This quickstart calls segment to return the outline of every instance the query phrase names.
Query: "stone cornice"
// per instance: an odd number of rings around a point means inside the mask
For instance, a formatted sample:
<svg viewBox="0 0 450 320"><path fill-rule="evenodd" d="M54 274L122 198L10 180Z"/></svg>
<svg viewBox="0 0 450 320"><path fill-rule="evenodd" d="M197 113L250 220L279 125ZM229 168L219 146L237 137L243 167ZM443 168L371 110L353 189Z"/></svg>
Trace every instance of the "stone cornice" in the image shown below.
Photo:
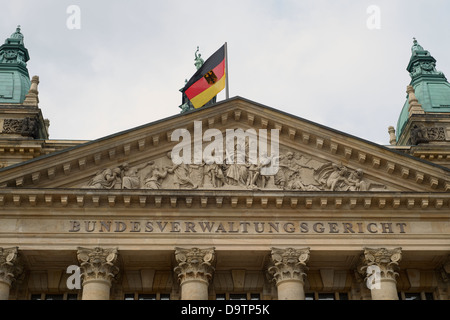
<svg viewBox="0 0 450 320"><path fill-rule="evenodd" d="M88 170L98 170L99 166L105 166L109 163L117 163L133 156L129 162L145 161L142 151L150 148L156 155L165 153L174 143L169 140L174 128L186 128L190 130L194 120L203 122L203 128L214 128L233 125L237 123L257 129L280 129L280 143L296 149L300 148L311 154L319 154L322 158L336 162L345 161L350 168L364 168L365 172L371 176L389 179L410 190L437 191L450 191L450 175L447 169L388 148L354 137L300 118L285 114L270 108L262 108L258 105L245 100L235 99L217 109L211 108L194 113L187 113L182 117L173 117L113 135L29 161L5 171L0 169L1 185L10 187L66 185L70 174L74 177L88 175Z"/></svg>
<svg viewBox="0 0 450 320"><path fill-rule="evenodd" d="M63 207L78 208L100 207L121 208L215 208L278 209L315 209L323 211L340 209L345 210L374 210L385 209L427 211L447 213L450 206L450 193L381 192L323 192L285 191L281 190L265 191L227 190L99 190L87 189L24 189L7 188L0 190L0 208L31 208L40 207L47 208L52 207L59 208Z"/></svg>

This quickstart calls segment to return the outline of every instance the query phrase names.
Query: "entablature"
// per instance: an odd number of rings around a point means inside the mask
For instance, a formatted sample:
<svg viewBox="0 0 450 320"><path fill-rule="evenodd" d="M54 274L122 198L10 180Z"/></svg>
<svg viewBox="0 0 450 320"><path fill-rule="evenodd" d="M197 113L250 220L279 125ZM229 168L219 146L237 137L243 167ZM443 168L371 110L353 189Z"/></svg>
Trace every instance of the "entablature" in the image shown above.
<svg viewBox="0 0 450 320"><path fill-rule="evenodd" d="M76 189L2 189L0 193L0 205L2 210L15 207L26 208L34 207L73 208L94 208L98 207L117 208L138 208L200 209L204 208L239 209L249 210L254 209L274 209L315 210L323 212L341 210L374 210L378 212L382 210L406 210L410 213L417 212L423 213L428 211L448 213L450 205L450 194L446 193L378 192L290 192L280 191L260 192L233 190L222 191L206 190L96 190Z"/></svg>

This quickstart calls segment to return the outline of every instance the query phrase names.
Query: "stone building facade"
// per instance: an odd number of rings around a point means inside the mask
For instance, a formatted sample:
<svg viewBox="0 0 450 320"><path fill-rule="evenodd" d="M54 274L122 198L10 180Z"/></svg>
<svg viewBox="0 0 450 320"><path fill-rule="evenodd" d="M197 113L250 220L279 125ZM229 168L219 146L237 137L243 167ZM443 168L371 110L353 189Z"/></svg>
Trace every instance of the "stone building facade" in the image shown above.
<svg viewBox="0 0 450 320"><path fill-rule="evenodd" d="M435 72L433 62L415 42L410 63L412 82L407 88L408 96L397 130L389 127L390 145L382 146L243 98L237 97L92 141L51 141L48 136L49 122L42 117L38 96L38 76L30 79L28 93L13 102L14 93L0 97L0 160L3 166L0 170L0 299L20 300L39 299L117 300L130 299L184 300L229 299L293 300L311 299L344 300L450 299L450 123L445 90L434 91L444 96L429 101L440 101L441 107L426 106L428 97L422 89L436 84L445 89L448 83L442 73ZM13 62L14 51L25 53L23 38L19 28L0 49L0 76L14 70L24 76L24 60ZM217 152L228 142L227 130L247 136L243 141L232 139L230 155ZM192 156L203 155L189 163L178 163L172 156L175 147ZM260 150L265 145L269 151L252 158L251 150Z"/></svg>

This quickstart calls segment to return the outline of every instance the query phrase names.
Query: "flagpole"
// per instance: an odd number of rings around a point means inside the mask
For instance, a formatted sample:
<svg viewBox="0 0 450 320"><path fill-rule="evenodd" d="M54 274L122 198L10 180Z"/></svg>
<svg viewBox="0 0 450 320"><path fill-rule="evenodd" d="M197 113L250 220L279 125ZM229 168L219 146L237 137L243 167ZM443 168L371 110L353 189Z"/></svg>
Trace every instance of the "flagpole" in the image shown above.
<svg viewBox="0 0 450 320"><path fill-rule="evenodd" d="M225 42L225 72L226 78L225 76L226 86L226 99L229 99L229 81L228 64L228 57L227 42Z"/></svg>

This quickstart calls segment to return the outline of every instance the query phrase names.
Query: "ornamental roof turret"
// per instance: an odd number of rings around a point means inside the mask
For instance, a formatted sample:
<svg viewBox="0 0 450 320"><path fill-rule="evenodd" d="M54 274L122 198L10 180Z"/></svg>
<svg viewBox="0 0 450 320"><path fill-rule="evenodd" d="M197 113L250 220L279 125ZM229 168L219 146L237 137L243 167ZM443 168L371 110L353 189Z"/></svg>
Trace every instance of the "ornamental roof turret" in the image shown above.
<svg viewBox="0 0 450 320"><path fill-rule="evenodd" d="M421 105L421 114L438 113L450 113L450 84L444 74L436 69L436 59L430 53L421 46L415 38L413 38L413 45L411 48L411 57L406 69L410 73L411 81L407 89L407 97L397 123L397 141L400 142L402 134L411 116L410 108L411 110L410 102L413 100L416 102L415 106ZM410 99L410 93L415 95L414 99Z"/></svg>
<svg viewBox="0 0 450 320"><path fill-rule="evenodd" d="M20 29L20 25L10 37L6 39L4 44L0 46L0 103L22 103L30 88L31 83L26 63L30 58L27 50L24 45L24 37Z"/></svg>

